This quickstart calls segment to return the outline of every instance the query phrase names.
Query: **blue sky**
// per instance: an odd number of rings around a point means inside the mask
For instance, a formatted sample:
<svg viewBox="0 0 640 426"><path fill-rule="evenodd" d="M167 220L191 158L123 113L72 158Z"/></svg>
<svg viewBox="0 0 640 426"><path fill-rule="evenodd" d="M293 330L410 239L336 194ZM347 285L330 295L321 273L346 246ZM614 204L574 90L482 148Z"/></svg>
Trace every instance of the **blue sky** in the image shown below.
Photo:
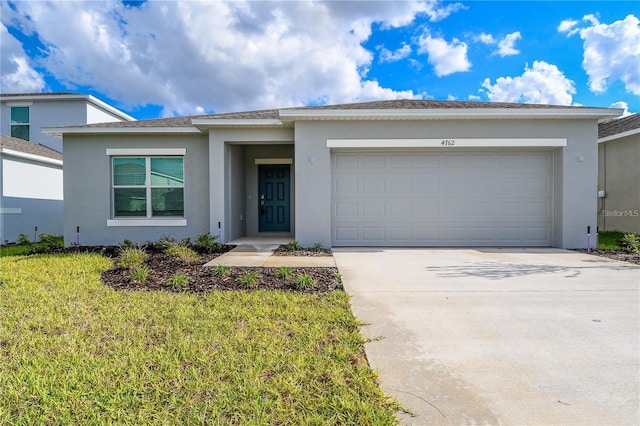
<svg viewBox="0 0 640 426"><path fill-rule="evenodd" d="M109 1L1 1L1 93L56 91L91 93L139 119L170 116L398 98L412 98L518 102L627 108L629 112L640 112L640 1L375 1L204 2L189 0L133 2Z"/></svg>

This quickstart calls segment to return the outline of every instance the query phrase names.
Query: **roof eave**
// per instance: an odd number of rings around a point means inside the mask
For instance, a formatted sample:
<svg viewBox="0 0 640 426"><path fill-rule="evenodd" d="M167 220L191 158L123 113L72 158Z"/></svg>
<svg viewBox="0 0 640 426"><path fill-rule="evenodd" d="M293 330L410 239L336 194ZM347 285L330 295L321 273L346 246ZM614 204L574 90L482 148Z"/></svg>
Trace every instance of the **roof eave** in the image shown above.
<svg viewBox="0 0 640 426"><path fill-rule="evenodd" d="M97 135L120 134L203 134L197 128L193 127L50 127L41 129L44 134L54 137L61 138L65 135Z"/></svg>
<svg viewBox="0 0 640 426"><path fill-rule="evenodd" d="M284 123L279 119L226 119L204 118L190 120L193 126L201 130L213 128L280 128L284 126Z"/></svg>
<svg viewBox="0 0 640 426"><path fill-rule="evenodd" d="M637 134L640 134L640 128L636 128L628 131L622 132L604 137L598 139L598 143L602 143L630 136Z"/></svg>
<svg viewBox="0 0 640 426"><path fill-rule="evenodd" d="M45 163L62 166L64 161L60 160L43 156L5 148L0 146L0 153L6 155L40 162Z"/></svg>
<svg viewBox="0 0 640 426"><path fill-rule="evenodd" d="M618 117L623 113L623 109L613 108L555 108L541 109L524 107L519 109L503 108L461 109L424 109L420 110L404 109L369 109L365 110L349 109L327 109L323 110L303 109L288 109L278 111L283 122L302 120L426 120L449 119L577 119L598 119Z"/></svg>

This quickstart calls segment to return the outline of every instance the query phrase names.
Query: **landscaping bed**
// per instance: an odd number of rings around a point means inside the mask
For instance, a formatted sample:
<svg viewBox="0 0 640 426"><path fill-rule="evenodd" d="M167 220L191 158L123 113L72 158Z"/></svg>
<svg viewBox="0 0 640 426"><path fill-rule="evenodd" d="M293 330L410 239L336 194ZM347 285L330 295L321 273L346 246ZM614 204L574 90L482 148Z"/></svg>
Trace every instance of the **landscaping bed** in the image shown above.
<svg viewBox="0 0 640 426"><path fill-rule="evenodd" d="M332 250L325 248L319 246L311 248L306 248L300 247L296 242L284 245L281 245L274 251L273 256L296 256L317 257L321 257L332 256Z"/></svg>
<svg viewBox="0 0 640 426"><path fill-rule="evenodd" d="M127 268L117 267L104 272L101 277L104 283L118 290L159 290L173 292L190 292L199 293L217 290L240 290L253 291L262 289L291 291L305 293L325 294L342 288L337 268L290 268L291 277L286 278L278 277L277 273L280 268L231 267L222 270L214 267L203 267L204 264L219 256L219 254L202 254L197 262L189 263L162 253L155 253L150 255L145 264L151 271L144 283L134 282L130 279L130 272ZM170 279L181 273L188 275L188 282L180 285L173 284ZM307 276L311 277L309 285L299 285L296 277ZM246 277L255 276L254 282Z"/></svg>
<svg viewBox="0 0 640 426"><path fill-rule="evenodd" d="M640 253L632 253L620 250L591 249L590 254L607 258L620 261L627 262L638 265L640 264ZM575 251L583 253L587 253L587 249L576 249Z"/></svg>

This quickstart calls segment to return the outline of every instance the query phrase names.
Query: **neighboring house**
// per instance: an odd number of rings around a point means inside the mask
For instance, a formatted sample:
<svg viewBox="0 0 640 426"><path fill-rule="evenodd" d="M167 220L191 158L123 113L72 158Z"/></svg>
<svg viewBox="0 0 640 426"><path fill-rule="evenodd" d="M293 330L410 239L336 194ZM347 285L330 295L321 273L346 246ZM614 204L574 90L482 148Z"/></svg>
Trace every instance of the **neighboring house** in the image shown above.
<svg viewBox="0 0 640 426"><path fill-rule="evenodd" d="M0 243L15 241L20 233L27 233L33 240L33 231L38 225L38 232L61 234L63 229L62 218L62 173L61 160L62 143L60 139L42 133L42 127L80 125L102 122L117 122L134 120L132 117L92 96L68 93L21 93L19 94L0 94L0 133L2 137L2 161L4 165L2 173L3 184L0 189ZM58 152L53 153L43 148L47 148ZM12 137L19 139L17 143Z"/></svg>
<svg viewBox="0 0 640 426"><path fill-rule="evenodd" d="M169 236L180 239L210 232L226 243L243 236L290 235L306 247L319 242L326 246L531 246L574 248L587 246L587 226L595 233L597 213L593 197L597 190L597 121L622 115L620 109L497 103L415 100L396 100L313 107L303 107L46 129L47 133L63 137L64 153L65 243L74 243L78 226L81 244L117 244L126 239L143 242Z"/></svg>
<svg viewBox="0 0 640 426"><path fill-rule="evenodd" d="M25 140L39 143L57 151L62 151L62 142L58 139L41 133L41 127L79 125L108 122L133 121L132 117L104 102L90 95L67 93L20 93L16 94L0 94L0 134L13 136Z"/></svg>
<svg viewBox="0 0 640 426"><path fill-rule="evenodd" d="M63 158L61 153L39 144L0 134L0 242L15 242L20 234L27 234L32 241L39 233L61 234L63 219Z"/></svg>
<svg viewBox="0 0 640 426"><path fill-rule="evenodd" d="M640 234L640 114L634 114L629 116L600 123L598 139L599 191L598 196L598 228L603 231L614 230L625 232L631 232Z"/></svg>

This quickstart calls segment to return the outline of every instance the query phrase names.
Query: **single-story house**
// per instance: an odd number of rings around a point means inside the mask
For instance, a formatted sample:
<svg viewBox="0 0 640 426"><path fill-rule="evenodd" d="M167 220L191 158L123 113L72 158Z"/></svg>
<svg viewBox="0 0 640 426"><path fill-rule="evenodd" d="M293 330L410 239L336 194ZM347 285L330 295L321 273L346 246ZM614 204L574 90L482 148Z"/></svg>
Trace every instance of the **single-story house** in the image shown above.
<svg viewBox="0 0 640 426"><path fill-rule="evenodd" d="M604 231L613 230L640 234L640 114L634 114L629 116L599 123L598 146L598 174L599 178L598 189L598 223L599 229Z"/></svg>
<svg viewBox="0 0 640 426"><path fill-rule="evenodd" d="M63 137L64 157L64 242L73 243L79 228L81 244L117 244L125 240L150 241L166 235L179 239L210 232L225 243L244 236L289 235L305 246L320 243L327 246L532 246L572 248L586 247L588 226L595 237L597 222L597 149L598 121L621 115L622 109L564 106L424 100L390 100L336 105L301 107L53 128L45 132Z"/></svg>
<svg viewBox="0 0 640 426"><path fill-rule="evenodd" d="M25 234L33 241L41 233L60 235L63 231L63 157L61 153L40 144L0 134L0 242L15 242L21 234Z"/></svg>

